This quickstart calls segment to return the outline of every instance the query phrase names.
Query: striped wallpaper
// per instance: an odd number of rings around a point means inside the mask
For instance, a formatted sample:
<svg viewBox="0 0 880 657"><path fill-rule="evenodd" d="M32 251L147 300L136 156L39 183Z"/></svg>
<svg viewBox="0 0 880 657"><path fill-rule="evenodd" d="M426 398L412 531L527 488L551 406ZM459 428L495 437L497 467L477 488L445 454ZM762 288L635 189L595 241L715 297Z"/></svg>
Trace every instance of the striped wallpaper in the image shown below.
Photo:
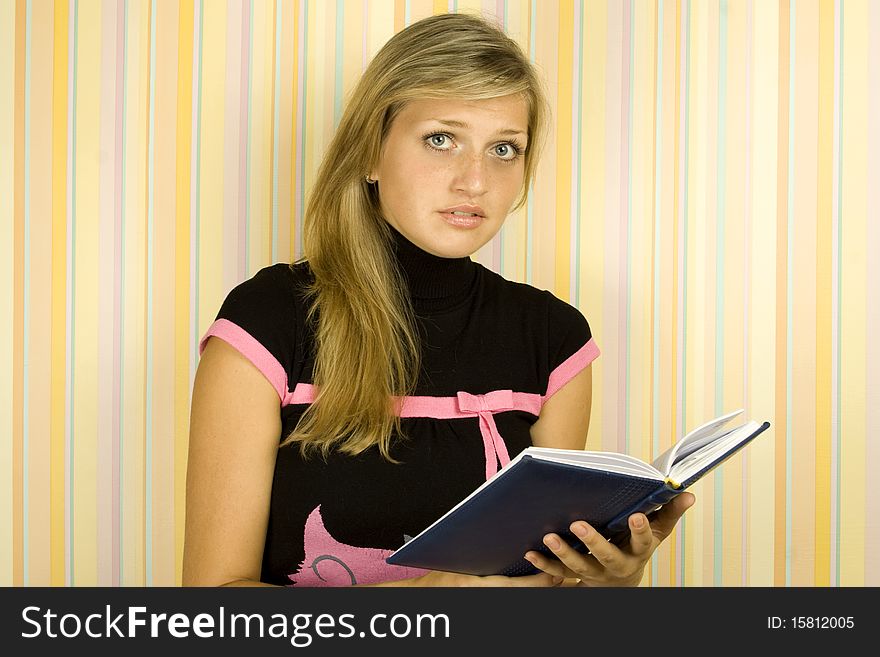
<svg viewBox="0 0 880 657"><path fill-rule="evenodd" d="M173 585L180 580L189 402L199 339L230 288L263 266L299 256L304 199L349 92L369 58L392 34L424 16L447 11L482 12L497 18L540 68L549 88L555 125L528 203L475 258L507 277L548 289L582 309L603 352L594 367L594 409L589 448L627 451L649 460L687 430L724 411L745 407L749 416L772 421L772 430L696 487L697 505L655 555L645 586L880 586L880 476L880 409L880 124L880 54L880 1L872 0L442 0L1 0L0 13L0 585Z"/></svg>

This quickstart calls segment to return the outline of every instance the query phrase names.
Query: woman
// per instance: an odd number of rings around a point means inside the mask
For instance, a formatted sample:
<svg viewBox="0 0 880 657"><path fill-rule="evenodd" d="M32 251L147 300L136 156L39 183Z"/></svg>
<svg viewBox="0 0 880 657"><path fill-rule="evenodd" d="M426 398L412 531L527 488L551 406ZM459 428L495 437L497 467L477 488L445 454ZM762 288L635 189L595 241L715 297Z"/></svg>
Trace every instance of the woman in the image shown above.
<svg viewBox="0 0 880 657"><path fill-rule="evenodd" d="M394 36L370 63L352 96L319 171L304 217L304 261L267 267L232 291L203 339L192 404L183 582L198 585L313 585L522 586L638 584L649 557L694 499L686 492L649 522L641 513L630 518L631 539L623 548L609 544L582 520L570 527L593 552L585 557L552 534L543 538L557 558L527 553L540 574L521 577L479 577L391 566L384 559L408 537L418 533L529 445L577 449L585 447L590 412L592 360L599 354L581 312L544 291L504 280L468 258L496 234L510 211L524 204L546 128L547 104L534 69L515 43L495 27L472 15L448 14L421 20ZM495 403L501 390L525 393L540 401L539 408Z"/></svg>

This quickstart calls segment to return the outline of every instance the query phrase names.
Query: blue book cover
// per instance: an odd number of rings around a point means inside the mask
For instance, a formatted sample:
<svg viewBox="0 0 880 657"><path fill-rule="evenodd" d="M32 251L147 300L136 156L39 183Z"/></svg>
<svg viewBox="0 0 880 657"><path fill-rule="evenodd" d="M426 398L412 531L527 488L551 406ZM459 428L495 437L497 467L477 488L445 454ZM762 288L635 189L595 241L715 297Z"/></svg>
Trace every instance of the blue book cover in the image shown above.
<svg viewBox="0 0 880 657"><path fill-rule="evenodd" d="M740 410L717 418L692 431L650 464L626 454L528 447L494 476L418 535L408 541L386 559L391 564L476 575L527 575L537 571L522 555L532 549L553 556L541 541L544 535L554 531L578 550L586 549L568 529L572 522L584 519L610 540L618 540L627 533L627 519L633 512L652 513L724 461L769 427L769 423L748 422L732 429L726 428L731 419L741 414Z"/></svg>

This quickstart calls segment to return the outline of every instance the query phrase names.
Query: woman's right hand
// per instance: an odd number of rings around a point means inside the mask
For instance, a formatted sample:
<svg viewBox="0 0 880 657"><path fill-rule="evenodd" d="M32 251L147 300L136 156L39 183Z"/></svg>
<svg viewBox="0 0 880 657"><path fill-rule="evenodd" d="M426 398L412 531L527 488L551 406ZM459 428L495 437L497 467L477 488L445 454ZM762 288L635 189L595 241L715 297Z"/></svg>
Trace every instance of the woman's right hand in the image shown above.
<svg viewBox="0 0 880 657"><path fill-rule="evenodd" d="M500 575L492 576L479 576L440 571L430 571L426 574L406 581L408 586L425 587L556 587L562 585L564 578L556 577L543 572L537 574L514 577L509 577ZM390 581L388 584L393 585Z"/></svg>

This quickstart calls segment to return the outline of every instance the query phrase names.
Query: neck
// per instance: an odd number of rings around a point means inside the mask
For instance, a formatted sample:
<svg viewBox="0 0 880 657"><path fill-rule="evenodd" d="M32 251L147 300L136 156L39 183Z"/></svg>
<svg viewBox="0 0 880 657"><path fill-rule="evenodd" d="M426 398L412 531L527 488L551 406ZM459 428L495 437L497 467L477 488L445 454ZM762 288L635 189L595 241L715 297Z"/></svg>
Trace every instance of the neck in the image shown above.
<svg viewBox="0 0 880 657"><path fill-rule="evenodd" d="M475 277L476 266L469 257L453 258L444 258L428 253L411 242L391 225L392 247L399 267L403 274L409 289L414 308L424 310L442 309L453 305L467 296Z"/></svg>

